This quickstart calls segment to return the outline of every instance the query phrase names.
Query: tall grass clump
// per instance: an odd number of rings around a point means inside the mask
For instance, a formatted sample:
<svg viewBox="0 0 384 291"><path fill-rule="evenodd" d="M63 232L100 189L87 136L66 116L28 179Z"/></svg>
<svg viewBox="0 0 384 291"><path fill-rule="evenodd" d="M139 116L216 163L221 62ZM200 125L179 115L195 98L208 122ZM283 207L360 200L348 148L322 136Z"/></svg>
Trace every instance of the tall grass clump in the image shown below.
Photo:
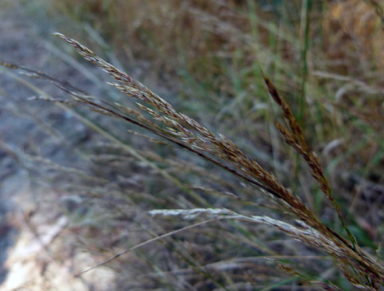
<svg viewBox="0 0 384 291"><path fill-rule="evenodd" d="M95 87L102 88L103 98L94 97L64 80L5 61L0 62L10 76L35 92L34 100L52 102L100 134L100 141L76 146L73 151L81 156L86 171L64 167L38 156L13 153L25 165L36 164L30 172L34 178L44 167L62 174L49 182L64 192L57 202L72 221L65 234L70 252L61 252L61 260L83 252L93 255L95 261L86 264L74 263L73 273L83 279L93 274L95 267L108 266L119 275L118 290L274 290L299 289L352 290L382 290L384 274L382 262L383 219L382 196L384 144L382 102L383 13L378 2L353 0L337 1L232 1L167 0L159 1L60 0L47 2L40 0L55 13L63 12L79 22L86 34L63 27L65 34L90 40L89 47L98 45L101 49L95 53L75 40L60 33L55 34L70 44L91 64L81 64L83 59L69 50L58 55L81 70ZM25 76L48 81L69 95L70 99L49 95L12 73L12 68ZM128 76L111 50L132 66L148 66L139 77ZM149 74L156 77L158 83L174 89L177 94L155 94ZM106 85L94 74L92 64L98 66L111 78Z"/></svg>
<svg viewBox="0 0 384 291"><path fill-rule="evenodd" d="M101 68L114 79L109 85L129 97L137 99L137 105L141 111L116 103L112 103L86 94L68 83L60 81L43 73L2 61L0 64L6 68L18 70L29 76L43 79L50 82L71 96L71 100L62 100L40 96L34 98L77 107L82 105L93 111L137 126L160 138L168 144L174 145L198 156L208 162L236 177L252 188L245 190L246 196L241 193L229 194L224 192L219 195L251 204L259 201L258 196L264 197L264 208L268 209L263 216L245 211L238 207L214 208L215 201L211 199L207 200L193 192L189 192L193 203L184 203L183 208L167 209L153 209L148 212L153 218L171 217L175 220L203 219L203 221L155 237L142 244L121 252L97 266L103 265L130 251L158 240L164 239L200 225L215 221L225 221L242 222L232 225L235 229L241 227L241 223L250 224L263 224L273 227L307 246L326 254L333 258L334 265L340 268L346 279L353 285L362 290L379 290L384 284L384 268L378 261L360 247L355 237L345 222L341 208L336 200L319 159L307 143L301 127L290 107L271 80L261 72L266 88L271 98L281 110L286 125L275 121L275 125L284 141L305 160L309 174L316 180L318 188L323 192L343 228L337 231L323 222L303 201L299 196L279 181L274 174L267 170L255 159L246 153L233 141L217 131L210 130L195 120L177 110L168 102L121 70L100 58L92 51L75 40L57 32L56 35L72 45L82 57ZM341 290L331 282L323 281L315 276L303 273L291 265L281 262L280 269L321 287L325 290ZM211 277L211 280L226 290L236 290L217 279ZM209 194L209 189L202 187L201 189ZM205 269L206 276L213 276ZM287 221L283 220L287 216Z"/></svg>

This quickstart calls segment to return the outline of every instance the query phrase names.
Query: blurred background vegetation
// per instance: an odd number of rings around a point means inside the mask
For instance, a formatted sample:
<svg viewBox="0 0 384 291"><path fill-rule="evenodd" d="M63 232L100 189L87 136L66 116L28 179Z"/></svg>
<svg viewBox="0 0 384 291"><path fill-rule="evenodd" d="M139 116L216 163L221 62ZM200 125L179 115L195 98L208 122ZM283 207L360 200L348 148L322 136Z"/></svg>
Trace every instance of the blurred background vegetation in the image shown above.
<svg viewBox="0 0 384 291"><path fill-rule="evenodd" d="M166 83L174 84L180 99L180 109L204 119L218 128L236 124L236 133L251 142L255 139L260 140L260 134L272 148L270 122L275 119L260 74L259 66L272 78L289 102L305 130L308 139L319 153L333 141L333 147L327 151L334 162L330 171L338 164L363 170L360 174L376 181L381 179L380 166L383 157L381 125L383 121L381 92L382 88L382 58L384 51L381 11L370 1L228 1L83 1L61 1L50 1L44 4L48 16L53 17L62 13L84 26L83 32L75 33L74 38L84 37L84 33L97 44L100 49L115 56L124 64L135 67L135 60L148 60L151 71ZM59 26L64 33L67 28Z"/></svg>
<svg viewBox="0 0 384 291"><path fill-rule="evenodd" d="M356 0L330 1L298 0L287 1L217 0L82 0L31 0L21 1L24 11L46 32L53 28L82 42L104 58L138 78L181 111L214 131L223 132L301 197L326 224L341 232L340 222L310 176L305 164L282 140L272 122L281 119L280 113L267 94L260 69L272 80L291 107L303 130L308 142L320 158L348 224L362 247L373 253L384 239L384 113L384 16L379 2ZM124 138L118 133L125 130L125 126L98 120L91 114L93 126L103 130L104 137L111 135L122 139L106 144L78 147L94 157L88 169L92 175L109 180L109 184L89 184L88 195L95 197L76 212L70 211L73 222L71 231L80 237L83 250L105 260L117 249L124 249L156 234L189 225L183 221L158 221L145 216L144 210L161 208L232 207L243 213L266 214L262 199L255 197L256 205L235 201L214 192L241 192L249 198L254 190L247 188L194 157L163 145L147 143L144 138L131 134ZM330 280L345 288L351 288L338 270L333 269L322 253L307 248L263 226L218 222L213 225L179 234L174 238L117 260L107 265L120 275L117 290L155 290L286 290L290 288L315 288L306 283L311 280ZM307 275L302 276L277 270L274 263L260 259L267 255L275 258ZM129 163L133 154L123 154L127 146L139 147L139 154L155 166L149 169L138 162ZM81 64L85 62L65 45L56 43L74 63ZM100 96L125 104L115 92ZM128 235L122 235L127 226L123 222L134 224ZM90 221L84 222L84 208L92 208L86 216ZM195 193L205 201L196 200ZM196 187L207 188L203 192ZM235 267L229 264L235 259Z"/></svg>

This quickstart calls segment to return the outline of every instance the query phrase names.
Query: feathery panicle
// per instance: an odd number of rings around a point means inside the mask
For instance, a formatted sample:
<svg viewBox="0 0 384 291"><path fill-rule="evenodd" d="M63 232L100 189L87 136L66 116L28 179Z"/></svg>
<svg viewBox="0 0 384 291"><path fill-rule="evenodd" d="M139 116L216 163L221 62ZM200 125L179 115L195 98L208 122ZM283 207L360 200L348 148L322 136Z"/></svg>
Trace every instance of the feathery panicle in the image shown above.
<svg viewBox="0 0 384 291"><path fill-rule="evenodd" d="M332 190L326 177L323 172L320 161L313 151L310 150L306 142L301 129L290 109L289 105L285 101L280 95L277 89L271 81L267 77L263 76L270 95L275 102L281 107L284 117L287 121L292 132L290 133L280 124L276 122L275 124L287 144L291 146L304 158L308 165L311 174L316 180L318 182L319 188L329 199L336 210L339 218L350 239L354 249L356 249L357 242L353 235L346 225L343 217L341 213L340 207L333 197Z"/></svg>
<svg viewBox="0 0 384 291"><path fill-rule="evenodd" d="M346 278L356 286L362 286L370 290L379 284L384 284L384 269L365 254L358 246L353 236L346 226L339 207L332 195L331 188L324 174L319 160L306 143L303 133L290 108L271 81L263 76L270 95L282 110L284 118L287 122L289 130L279 123L275 123L286 143L294 148L305 160L309 166L311 174L317 181L321 190L325 193L334 206L341 221L350 238L352 244L319 220L302 201L299 197L283 186L275 176L267 171L256 161L248 157L236 144L221 133L215 134L195 120L182 113L178 112L173 106L139 82L99 57L89 49L78 42L59 33L54 33L73 46L85 59L98 66L117 81L109 84L127 96L141 100L146 104L137 103L140 109L151 116L153 121L146 118L143 114L119 104L113 104L88 95L69 84L55 79L43 73L31 70L5 62L0 61L0 65L27 73L31 76L47 80L66 92L76 101L75 105L79 102L96 112L126 121L139 126L158 136L199 156L259 188L267 197L271 198L282 206L291 214L300 220L302 227L296 227L288 223L265 216L254 216L250 217L225 209L198 208L186 210L153 210L149 213L153 216L180 216L186 219L193 219L199 216L213 220L222 219L233 219L256 223L262 223L274 227L309 246L319 249L334 257L343 268ZM321 283L326 290L338 290L329 285ZM173 234L172 232L147 242L148 243ZM357 277L349 275L349 268ZM209 188L200 188L204 191L211 192ZM154 160L161 160L161 157L153 156ZM46 100L54 102L62 102L59 100Z"/></svg>

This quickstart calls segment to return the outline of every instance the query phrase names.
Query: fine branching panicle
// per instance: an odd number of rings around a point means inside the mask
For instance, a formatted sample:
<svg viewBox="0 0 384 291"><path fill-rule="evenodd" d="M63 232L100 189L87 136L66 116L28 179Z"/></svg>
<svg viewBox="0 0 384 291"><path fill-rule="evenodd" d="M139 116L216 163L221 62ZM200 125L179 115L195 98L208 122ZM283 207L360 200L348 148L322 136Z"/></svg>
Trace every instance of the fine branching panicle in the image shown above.
<svg viewBox="0 0 384 291"><path fill-rule="evenodd" d="M276 202L286 211L300 221L300 227L294 226L288 223L265 216L248 216L226 209L198 208L187 210L176 209L170 210L154 210L149 213L153 216L163 216L182 217L186 219L195 219L201 217L211 220L237 220L255 223L261 223L274 227L307 245L323 251L333 257L339 264L348 280L356 286L364 290L379 290L378 286L384 284L384 269L360 249L354 237L344 222L340 208L333 197L331 187L322 169L319 159L306 143L303 132L295 118L287 102L283 99L274 85L267 77L263 76L266 85L270 95L281 109L288 126L289 130L279 123L275 123L285 142L296 150L304 159L307 163L311 174L318 184L319 189L324 192L336 210L339 219L348 235L349 240L344 238L321 221L304 203L300 198L289 190L271 173L266 170L255 160L249 157L231 140L220 133L214 133L195 120L178 111L170 104L139 82L134 80L128 75L102 59L89 49L78 42L59 33L54 34L71 44L86 60L100 67L117 82L107 83L124 94L139 100L138 106L146 113L143 114L119 104L112 104L88 95L67 83L62 82L43 73L37 72L12 64L0 61L0 65L31 74L35 77L48 80L72 96L73 102L67 103L72 106L82 104L96 112L129 122L139 126L164 139L169 143L179 146L209 161L258 188L269 198ZM320 282L313 282L327 290L340 290L333 285ZM37 97L37 99L55 102L68 102L61 100L57 100ZM208 193L215 191L206 188L199 188ZM154 120L149 119L144 116L149 114ZM228 196L237 197L230 192ZM289 271L289 267L282 267Z"/></svg>
<svg viewBox="0 0 384 291"><path fill-rule="evenodd" d="M287 120L292 133L289 133L282 125L277 122L275 124L287 144L291 146L303 157L308 164L311 175L315 178L318 183L320 190L327 195L328 198L336 210L339 218L351 241L355 249L356 247L356 241L349 229L347 227L342 216L341 211L339 206L333 197L331 188L328 181L323 172L320 161L316 156L314 152L309 149L301 129L290 109L289 105L281 97L278 91L271 81L268 78L264 77L269 93L272 98L282 109L284 118Z"/></svg>

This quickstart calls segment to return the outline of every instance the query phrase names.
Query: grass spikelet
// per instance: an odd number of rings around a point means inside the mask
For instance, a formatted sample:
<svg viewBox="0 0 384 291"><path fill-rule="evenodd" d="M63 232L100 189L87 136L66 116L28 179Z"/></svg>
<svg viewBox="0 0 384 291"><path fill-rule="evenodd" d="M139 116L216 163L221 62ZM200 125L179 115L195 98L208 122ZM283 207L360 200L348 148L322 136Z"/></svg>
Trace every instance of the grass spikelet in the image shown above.
<svg viewBox="0 0 384 291"><path fill-rule="evenodd" d="M233 212L226 209L220 209L200 208L194 208L196 209L191 209L185 210L181 209L155 210L148 211L151 216L156 216L160 215L165 217L180 216L184 219L189 220L194 219L198 217L203 216L210 218L227 215L231 215L235 214Z"/></svg>
<svg viewBox="0 0 384 291"><path fill-rule="evenodd" d="M264 77L265 82L269 92L274 101L280 106L292 132L292 134L287 131L281 124L275 123L277 127L287 144L291 146L304 158L308 165L311 175L315 178L319 185L319 189L326 195L336 210L339 218L350 239L354 249L356 249L356 240L351 232L346 225L343 217L341 213L340 207L333 197L332 190L327 179L324 174L319 160L313 151L309 150L301 129L290 109L289 105L281 98L279 93L275 86L268 78Z"/></svg>

